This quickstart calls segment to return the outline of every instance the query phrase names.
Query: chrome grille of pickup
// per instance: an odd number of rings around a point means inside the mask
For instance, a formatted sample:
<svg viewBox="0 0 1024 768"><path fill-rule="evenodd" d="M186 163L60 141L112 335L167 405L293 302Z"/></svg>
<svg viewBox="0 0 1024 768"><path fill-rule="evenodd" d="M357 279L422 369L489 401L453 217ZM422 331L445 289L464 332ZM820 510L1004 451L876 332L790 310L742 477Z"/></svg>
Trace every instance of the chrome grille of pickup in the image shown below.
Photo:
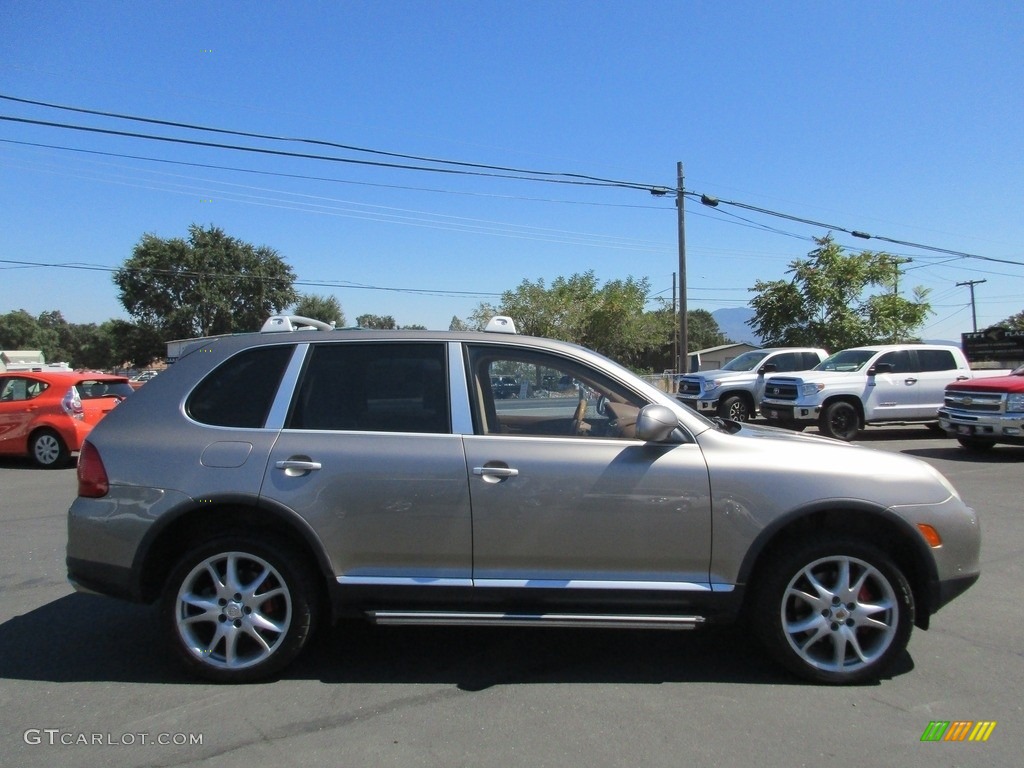
<svg viewBox="0 0 1024 768"><path fill-rule="evenodd" d="M797 400L798 396L798 390L796 384L781 382L771 382L766 386L764 397L776 400Z"/></svg>
<svg viewBox="0 0 1024 768"><path fill-rule="evenodd" d="M682 377L679 382L677 395L692 396L699 396L701 393L701 380L697 378Z"/></svg>
<svg viewBox="0 0 1024 768"><path fill-rule="evenodd" d="M944 399L945 408L978 413L1005 413L1005 393L973 391L946 391Z"/></svg>

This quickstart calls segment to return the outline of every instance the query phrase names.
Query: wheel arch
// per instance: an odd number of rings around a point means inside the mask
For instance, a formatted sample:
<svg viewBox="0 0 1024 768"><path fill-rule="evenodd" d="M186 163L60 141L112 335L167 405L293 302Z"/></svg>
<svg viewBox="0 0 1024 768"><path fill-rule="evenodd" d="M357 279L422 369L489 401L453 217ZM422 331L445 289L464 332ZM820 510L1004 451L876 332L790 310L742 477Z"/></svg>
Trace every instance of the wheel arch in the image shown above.
<svg viewBox="0 0 1024 768"><path fill-rule="evenodd" d="M318 537L306 522L291 510L275 504L271 505L249 496L224 496L203 500L160 517L140 544L133 568L138 577L140 597L144 602L151 603L159 598L164 583L178 559L194 545L231 531L243 530L254 535L265 537L270 544L280 542L294 550L310 564L318 586L326 583L327 575L332 573L332 565ZM326 590L322 588L318 600L326 600Z"/></svg>
<svg viewBox="0 0 1024 768"><path fill-rule="evenodd" d="M744 588L744 595L749 598L753 591L750 586L757 583L759 570L770 563L775 553L799 541L811 540L826 533L835 533L856 537L886 553L901 569L911 586L915 604L915 625L926 630L935 607L932 587L938 578L935 562L928 552L928 545L912 525L890 511L863 501L850 499L824 502L795 511L765 528L750 547L739 572L738 581Z"/></svg>
<svg viewBox="0 0 1024 768"><path fill-rule="evenodd" d="M735 389L722 392L718 397L719 407L730 397L738 397L742 399L749 409L752 416L756 413L757 410L753 395L749 391L742 389Z"/></svg>
<svg viewBox="0 0 1024 768"><path fill-rule="evenodd" d="M837 394L828 397L823 401L820 407L821 413L824 413L826 409L834 403L839 402L845 402L853 406L857 412L862 426L865 424L865 412L863 403L860 397L850 394Z"/></svg>

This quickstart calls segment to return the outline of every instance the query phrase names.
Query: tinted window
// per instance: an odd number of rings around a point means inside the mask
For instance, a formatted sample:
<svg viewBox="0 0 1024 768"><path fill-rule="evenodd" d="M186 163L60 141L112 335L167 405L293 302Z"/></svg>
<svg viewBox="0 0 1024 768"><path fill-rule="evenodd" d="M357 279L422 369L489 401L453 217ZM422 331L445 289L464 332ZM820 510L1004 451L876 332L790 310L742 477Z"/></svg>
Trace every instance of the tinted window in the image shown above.
<svg viewBox="0 0 1024 768"><path fill-rule="evenodd" d="M13 377L5 379L0 379L0 401L13 401L33 399L49 388L49 384L35 379L29 379L22 377Z"/></svg>
<svg viewBox="0 0 1024 768"><path fill-rule="evenodd" d="M919 370L924 372L929 371L939 371L954 370L956 367L956 361L951 351L947 350L936 350L917 350Z"/></svg>
<svg viewBox="0 0 1024 768"><path fill-rule="evenodd" d="M890 364L892 367L891 373L909 373L911 369L909 352L905 350L886 352L877 360L875 364Z"/></svg>
<svg viewBox="0 0 1024 768"><path fill-rule="evenodd" d="M776 365L776 371L781 372L789 372L801 369L801 353L793 352L778 354L770 360Z"/></svg>
<svg viewBox="0 0 1024 768"><path fill-rule="evenodd" d="M127 382L96 380L82 380L75 385L82 400L104 398L125 398L135 392Z"/></svg>
<svg viewBox="0 0 1024 768"><path fill-rule="evenodd" d="M259 428L263 426L284 372L293 352L293 346L273 346L250 349L235 356L220 365L195 388L186 405L187 412L194 419L204 424L245 428Z"/></svg>
<svg viewBox="0 0 1024 768"><path fill-rule="evenodd" d="M450 433L445 346L439 343L316 344L306 367L286 427L292 429L436 433Z"/></svg>

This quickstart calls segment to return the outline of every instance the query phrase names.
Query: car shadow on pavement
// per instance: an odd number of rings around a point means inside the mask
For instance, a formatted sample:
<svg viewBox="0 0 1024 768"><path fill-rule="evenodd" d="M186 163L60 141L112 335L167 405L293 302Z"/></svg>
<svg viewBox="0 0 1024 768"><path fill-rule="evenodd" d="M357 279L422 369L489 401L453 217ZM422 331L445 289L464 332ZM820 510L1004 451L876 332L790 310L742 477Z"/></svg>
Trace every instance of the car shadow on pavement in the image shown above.
<svg viewBox="0 0 1024 768"><path fill-rule="evenodd" d="M997 446L985 451L968 450L953 442L947 447L903 449L901 453L923 458L941 459L965 463L995 464L1004 463L1019 463L1024 460L1024 447L1014 446Z"/></svg>
<svg viewBox="0 0 1024 768"><path fill-rule="evenodd" d="M501 685L577 683L648 684L691 682L800 685L804 683L778 668L740 626L681 632L673 631L434 627L377 627L357 621L347 621L335 627L322 628L300 658L281 674L280 680L318 680L326 684L370 683L449 684L470 692ZM72 594L0 624L0 679L58 682L119 682L157 684L195 683L169 655L156 608L90 595ZM903 675L914 667L909 654L905 653L891 675Z"/></svg>

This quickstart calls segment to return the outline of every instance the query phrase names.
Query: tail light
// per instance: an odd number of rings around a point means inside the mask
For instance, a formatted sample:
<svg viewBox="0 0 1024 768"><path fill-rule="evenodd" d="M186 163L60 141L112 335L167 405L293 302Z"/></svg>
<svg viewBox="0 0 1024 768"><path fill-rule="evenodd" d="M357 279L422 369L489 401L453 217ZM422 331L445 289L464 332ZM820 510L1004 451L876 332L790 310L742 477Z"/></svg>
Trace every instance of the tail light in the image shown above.
<svg viewBox="0 0 1024 768"><path fill-rule="evenodd" d="M78 495L82 497L97 498L104 497L109 491L109 483L107 474L98 450L90 442L85 441L82 446L79 457L77 469L78 483Z"/></svg>
<svg viewBox="0 0 1024 768"><path fill-rule="evenodd" d="M72 386L68 390L62 399L61 404L62 409L71 417L80 420L84 419L84 411L79 393L76 387Z"/></svg>

